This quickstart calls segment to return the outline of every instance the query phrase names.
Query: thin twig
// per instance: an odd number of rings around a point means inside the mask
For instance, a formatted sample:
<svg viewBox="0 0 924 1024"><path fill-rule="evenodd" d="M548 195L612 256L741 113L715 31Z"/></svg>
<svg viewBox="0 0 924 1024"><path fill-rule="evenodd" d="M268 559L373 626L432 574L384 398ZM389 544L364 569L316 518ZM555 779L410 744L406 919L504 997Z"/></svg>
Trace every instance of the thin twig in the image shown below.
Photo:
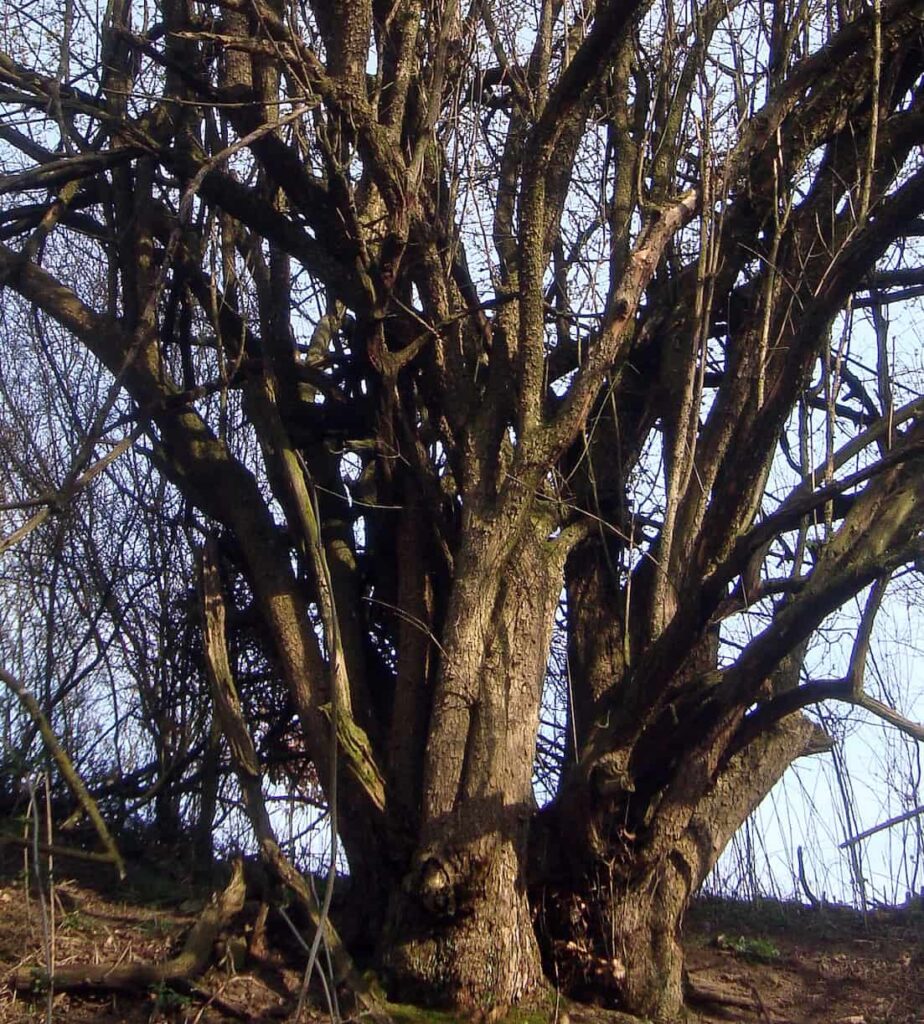
<svg viewBox="0 0 924 1024"><path fill-rule="evenodd" d="M920 805L902 814L891 818L857 834L841 843L839 849L845 849L851 847L880 832L920 816L924 815L924 805Z"/></svg>

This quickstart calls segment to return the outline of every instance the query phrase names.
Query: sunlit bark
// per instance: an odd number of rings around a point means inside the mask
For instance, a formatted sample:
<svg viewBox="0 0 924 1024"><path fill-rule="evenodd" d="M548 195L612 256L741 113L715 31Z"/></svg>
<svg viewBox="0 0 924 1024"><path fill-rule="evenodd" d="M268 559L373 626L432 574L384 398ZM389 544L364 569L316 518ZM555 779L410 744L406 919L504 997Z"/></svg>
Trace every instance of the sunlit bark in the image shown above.
<svg viewBox="0 0 924 1024"><path fill-rule="evenodd" d="M215 4L162 0L152 21L127 2L72 25L81 64L62 56L60 38L28 26L31 49L0 48L0 279L12 304L67 337L124 389L115 414L87 432L92 452L117 422L143 435L150 461L186 502L183 529L217 536L232 638L240 637L240 721L268 706L282 721L262 722L268 770L284 734L288 748L273 767L296 787L310 772L328 798L337 786L337 819L366 928L358 952L376 956L395 991L480 1011L537 998L561 951L577 933L613 960L612 1000L660 1020L679 1015L683 994L679 930L688 901L737 827L797 756L824 746L800 711L824 698L859 704L913 734L916 726L863 690L862 666L888 580L922 562L924 458L920 394L901 377L883 309L921 289L914 247L924 213L924 42L917 0L873 5L708 3L440 4L415 0L221 0ZM550 642L563 590L569 712L556 798L537 811L531 780ZM803 679L805 650L827 619L872 587L850 671L840 680ZM34 495L37 520L0 540L11 551L83 489L87 461L62 490ZM859 353L857 310L874 310L872 360ZM213 748L205 805L216 801Z"/></svg>

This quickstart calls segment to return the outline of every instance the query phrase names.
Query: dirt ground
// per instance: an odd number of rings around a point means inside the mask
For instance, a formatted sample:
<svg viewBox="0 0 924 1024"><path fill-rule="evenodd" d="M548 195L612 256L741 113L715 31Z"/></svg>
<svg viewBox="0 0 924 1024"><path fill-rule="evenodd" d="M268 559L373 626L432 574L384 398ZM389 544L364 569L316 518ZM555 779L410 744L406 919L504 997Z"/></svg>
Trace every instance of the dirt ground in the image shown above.
<svg viewBox="0 0 924 1024"><path fill-rule="evenodd" d="M924 905L862 914L840 907L813 908L774 902L751 904L701 900L689 917L686 938L692 1018L706 1024L729 1021L787 1024L924 1024ZM158 985L136 994L88 995L62 992L52 994L51 1020L79 1024L195 1024L292 1020L301 980L294 956L290 964L277 956L240 960L249 935L225 936L216 946L216 965L191 985ZM54 920L45 926L53 938L55 962L60 965L163 961L177 952L203 904L202 893L183 892L174 884L159 894L150 879L142 888L120 888L103 867L72 878L59 866L54 883ZM50 941L43 939L42 906L33 887L29 892L20 870L0 874L0 1024L48 1020L48 993L17 993L9 982L14 969L43 965ZM560 1002L547 1018L573 1024L605 1024L620 1018L602 1008ZM401 1010L396 1021L452 1021L445 1015L411 1015ZM315 1012L310 1018L320 1023L328 1018ZM542 1015L520 1018L538 1022Z"/></svg>
<svg viewBox="0 0 924 1024"><path fill-rule="evenodd" d="M721 1016L713 1005L701 1020L759 1021L798 1024L924 1024L924 905L862 913L847 908L830 906L813 909L802 905L767 901L756 905L702 900L691 913L686 935L687 967L693 992L700 988L717 988L728 997L741 996L742 1006L727 1005Z"/></svg>

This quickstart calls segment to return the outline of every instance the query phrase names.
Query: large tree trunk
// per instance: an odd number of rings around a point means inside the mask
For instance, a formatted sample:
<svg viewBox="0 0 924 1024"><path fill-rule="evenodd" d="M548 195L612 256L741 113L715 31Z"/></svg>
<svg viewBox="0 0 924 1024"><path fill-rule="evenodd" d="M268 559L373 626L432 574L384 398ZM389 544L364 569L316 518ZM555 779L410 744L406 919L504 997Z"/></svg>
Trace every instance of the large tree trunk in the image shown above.
<svg viewBox="0 0 924 1024"><path fill-rule="evenodd" d="M403 999L470 1010L485 1010L530 1000L543 986L543 972L525 892L522 868L522 837L501 835L509 831L489 810L483 821L483 835L480 842L472 842L452 860L434 857L424 864L410 884L396 894L384 953L388 979L394 994Z"/></svg>
<svg viewBox="0 0 924 1024"><path fill-rule="evenodd" d="M469 564L462 595L468 607L451 609L442 662L431 725L425 792L419 844L403 886L394 896L383 944L384 959L393 987L403 997L473 1009L487 1009L523 1002L543 989L543 972L527 898L524 865L528 832L535 810L531 781L540 701L552 623L561 585L561 561L553 545L543 540L541 527L522 540L503 570L479 573Z"/></svg>
<svg viewBox="0 0 924 1024"><path fill-rule="evenodd" d="M549 812L544 841L534 846L537 864L545 879L558 879L535 888L534 898L541 917L540 928L548 967L573 986L609 987L613 998L626 1010L659 1022L680 1020L683 1012L683 953L681 943L683 918L692 897L735 832L796 757L816 749L818 728L800 714L783 720L729 760L697 798L688 793L688 812L679 826L674 805L662 812L672 819L666 826L655 800L643 813L636 807L631 815L648 821L644 829L629 831L612 814L615 793L595 794L582 800L560 801ZM571 843L568 836L593 835L593 844ZM691 780L699 773L688 769Z"/></svg>

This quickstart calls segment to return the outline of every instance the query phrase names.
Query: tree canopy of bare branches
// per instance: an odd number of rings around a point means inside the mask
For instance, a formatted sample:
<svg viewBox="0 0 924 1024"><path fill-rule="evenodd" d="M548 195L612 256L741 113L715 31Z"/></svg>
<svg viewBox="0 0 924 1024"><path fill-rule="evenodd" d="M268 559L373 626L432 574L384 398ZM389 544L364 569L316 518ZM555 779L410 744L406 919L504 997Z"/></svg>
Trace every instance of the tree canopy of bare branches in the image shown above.
<svg viewBox="0 0 924 1024"><path fill-rule="evenodd" d="M146 564L164 566L177 538L215 545L244 709L233 721L264 738L234 769L252 785L284 743L337 808L337 827L369 928L366 946L394 990L475 1009L533 999L551 970L576 979L575 948L606 953L612 999L660 1021L676 1018L683 1001L679 925L690 897L738 826L796 757L825 747L805 708L826 700L856 704L920 738L920 727L864 689L864 667L877 613L893 580L919 572L924 554L924 377L919 356L893 329L924 289L919 240L924 212L924 7L919 0L590 0L525 2L398 0L111 1L103 17L70 0L46 22L13 3L0 30L0 277L4 290L5 450L20 452L7 549L90 507L100 478L116 479L123 443L164 491L166 521ZM45 461L37 471L15 436L14 333L27 329L32 377L71 402L72 437L40 425L29 442ZM564 630L568 660L565 738L553 760L551 802L537 809L531 784L552 629ZM830 615L859 601L854 648L842 678L809 678L804 654ZM162 617L197 617L193 580L164 594ZM188 687L208 706L207 676L186 664ZM160 757L181 755L164 736ZM68 357L82 376L59 372Z"/></svg>

